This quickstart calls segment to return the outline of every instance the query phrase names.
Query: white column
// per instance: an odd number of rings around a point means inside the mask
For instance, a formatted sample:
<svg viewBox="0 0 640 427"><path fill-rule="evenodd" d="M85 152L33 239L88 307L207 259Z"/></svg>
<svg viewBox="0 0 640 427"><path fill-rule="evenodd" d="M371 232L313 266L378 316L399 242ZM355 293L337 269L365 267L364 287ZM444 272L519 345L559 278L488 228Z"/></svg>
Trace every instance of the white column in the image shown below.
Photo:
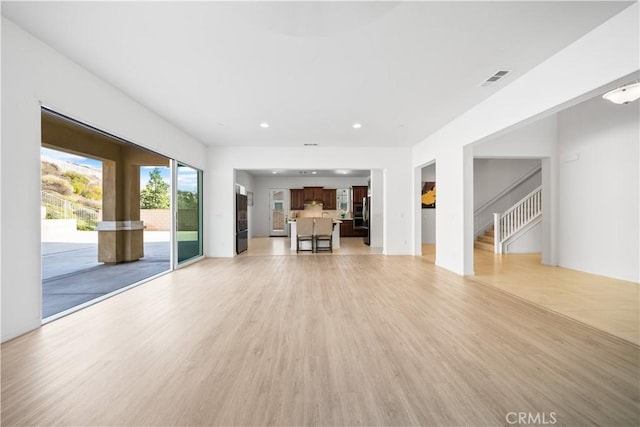
<svg viewBox="0 0 640 427"><path fill-rule="evenodd" d="M370 177L371 182L370 187L372 195L370 221L370 247L375 248L383 248L385 244L384 241L384 202L385 198L384 189L384 177L383 170L379 169L372 169Z"/></svg>
<svg viewBox="0 0 640 427"><path fill-rule="evenodd" d="M474 267L474 173L473 148L470 144L463 148L462 153L463 195L463 264L463 275L474 275Z"/></svg>
<svg viewBox="0 0 640 427"><path fill-rule="evenodd" d="M502 253L502 249L501 238L502 240L500 222L501 213L494 213L494 253L498 253L496 254Z"/></svg>
<svg viewBox="0 0 640 427"><path fill-rule="evenodd" d="M557 241L556 237L557 231L557 205L556 201L557 187L557 161L555 157L542 158L542 257L542 264L546 265L557 266Z"/></svg>

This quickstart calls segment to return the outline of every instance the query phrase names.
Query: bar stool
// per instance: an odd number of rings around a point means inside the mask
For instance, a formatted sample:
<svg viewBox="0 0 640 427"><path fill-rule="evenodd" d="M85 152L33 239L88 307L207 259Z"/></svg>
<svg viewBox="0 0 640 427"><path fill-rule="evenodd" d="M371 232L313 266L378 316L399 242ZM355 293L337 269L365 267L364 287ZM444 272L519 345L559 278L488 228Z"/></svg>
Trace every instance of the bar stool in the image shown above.
<svg viewBox="0 0 640 427"><path fill-rule="evenodd" d="M309 251L314 252L314 218L300 218L296 220L297 229L296 236L296 252L298 253L301 251ZM311 249L301 249L301 242L309 241L311 244Z"/></svg>
<svg viewBox="0 0 640 427"><path fill-rule="evenodd" d="M315 225L315 230L314 234L315 238L315 252L328 251L332 253L332 244L333 222L332 218L316 218ZM324 242L324 241L328 242L328 246L319 245L319 242Z"/></svg>

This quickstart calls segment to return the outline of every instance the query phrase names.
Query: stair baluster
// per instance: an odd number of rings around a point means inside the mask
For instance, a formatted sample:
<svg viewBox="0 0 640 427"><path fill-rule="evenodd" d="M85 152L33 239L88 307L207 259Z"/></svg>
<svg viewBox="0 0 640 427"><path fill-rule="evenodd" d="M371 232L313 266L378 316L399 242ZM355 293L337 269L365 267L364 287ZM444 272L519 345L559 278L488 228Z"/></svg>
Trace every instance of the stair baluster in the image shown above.
<svg viewBox="0 0 640 427"><path fill-rule="evenodd" d="M497 213L493 213L493 249L494 253L502 253L505 242L514 236L542 215L542 188L541 185L505 212L501 214ZM482 247L487 244L486 240L479 236L480 242L475 246ZM487 230L487 236L489 231Z"/></svg>

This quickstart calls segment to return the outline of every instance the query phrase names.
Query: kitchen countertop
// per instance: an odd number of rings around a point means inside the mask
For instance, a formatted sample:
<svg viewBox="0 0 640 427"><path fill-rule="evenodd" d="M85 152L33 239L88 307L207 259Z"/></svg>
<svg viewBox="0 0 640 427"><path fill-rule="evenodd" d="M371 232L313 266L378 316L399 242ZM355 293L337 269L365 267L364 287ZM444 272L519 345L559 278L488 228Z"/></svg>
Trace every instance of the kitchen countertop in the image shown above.
<svg viewBox="0 0 640 427"><path fill-rule="evenodd" d="M332 219L334 224L338 223L342 223L342 221L348 220L352 220L350 219L346 219L347 218L343 219ZM286 222L291 223L297 222L295 221L298 219L290 219ZM321 218L319 217L312 217L315 218Z"/></svg>

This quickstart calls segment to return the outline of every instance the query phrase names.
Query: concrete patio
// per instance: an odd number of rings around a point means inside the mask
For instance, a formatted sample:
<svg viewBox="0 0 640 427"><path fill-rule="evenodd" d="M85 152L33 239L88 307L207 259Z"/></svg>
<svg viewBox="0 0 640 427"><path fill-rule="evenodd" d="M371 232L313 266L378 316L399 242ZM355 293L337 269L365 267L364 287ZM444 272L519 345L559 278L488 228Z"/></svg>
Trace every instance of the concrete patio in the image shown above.
<svg viewBox="0 0 640 427"><path fill-rule="evenodd" d="M58 233L42 233L42 276L43 284L42 317L47 318L79 305L96 299L120 289L170 269L170 245L168 232L144 231L144 257L137 261L112 265L108 265L98 262L97 231L74 231L62 234Z"/></svg>

